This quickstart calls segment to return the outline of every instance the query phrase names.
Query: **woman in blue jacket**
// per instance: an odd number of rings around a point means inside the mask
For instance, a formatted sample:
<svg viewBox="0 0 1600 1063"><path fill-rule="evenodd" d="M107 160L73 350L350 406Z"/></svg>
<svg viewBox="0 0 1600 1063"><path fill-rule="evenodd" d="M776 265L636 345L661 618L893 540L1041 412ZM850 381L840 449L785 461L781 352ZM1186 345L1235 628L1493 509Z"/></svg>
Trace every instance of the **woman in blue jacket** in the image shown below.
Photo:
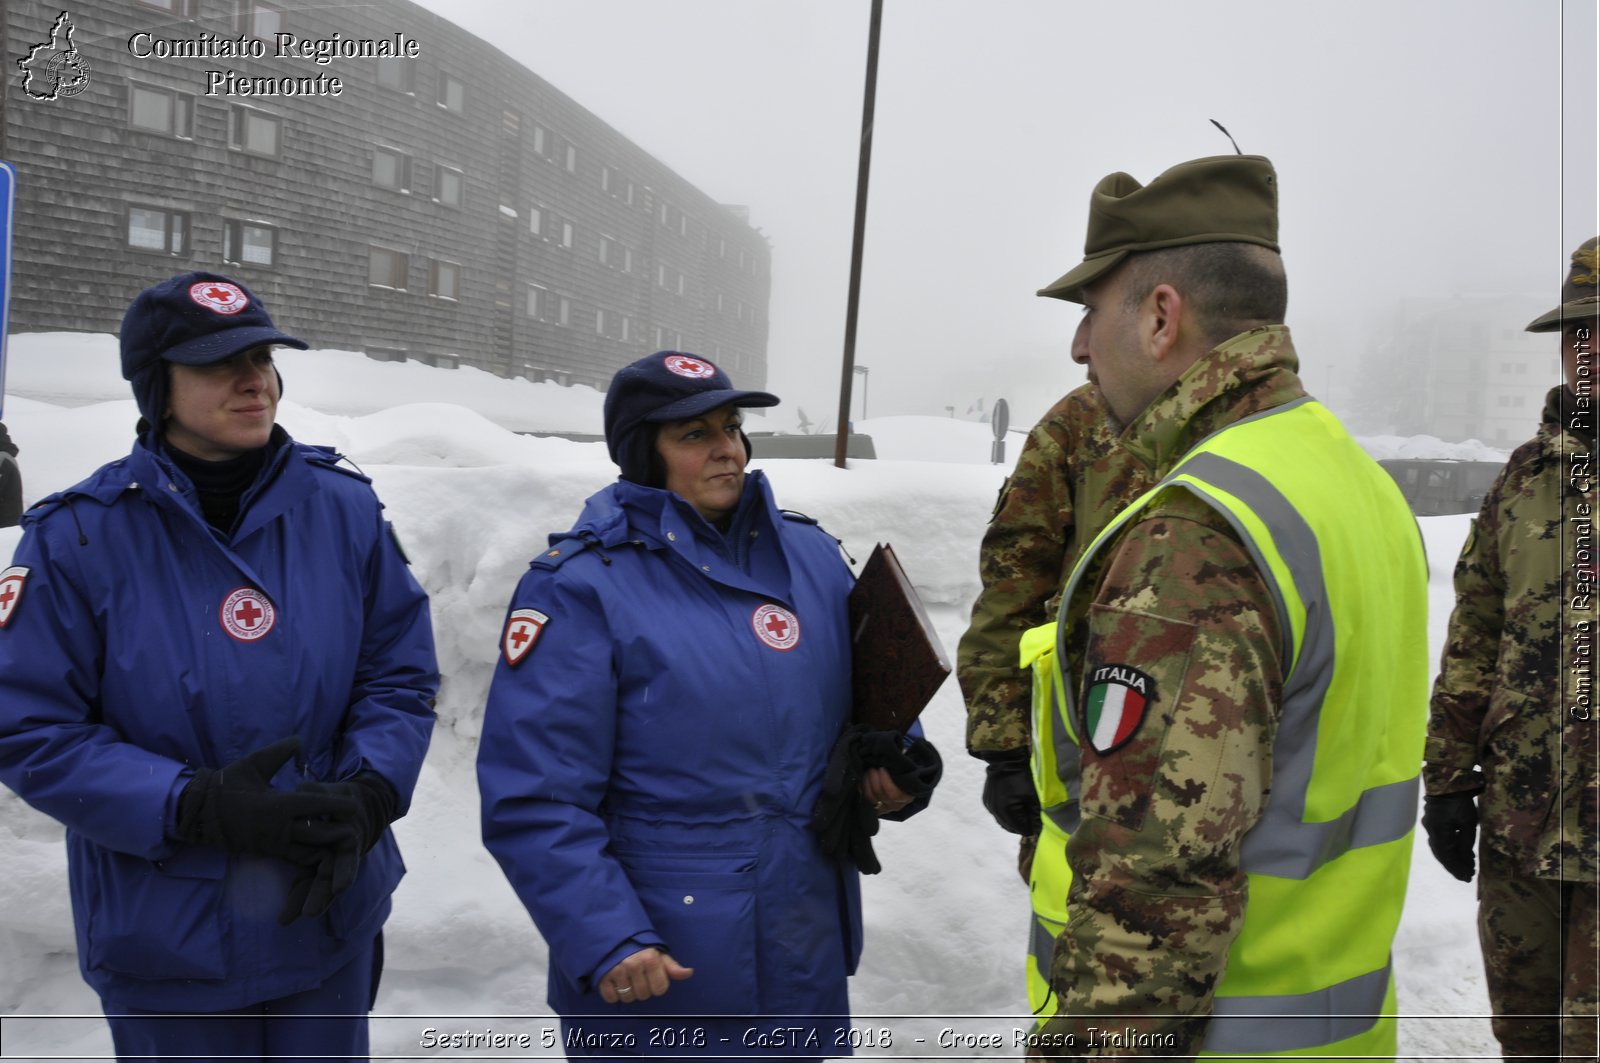
<svg viewBox="0 0 1600 1063"><path fill-rule="evenodd" d="M367 1052L367 1019L381 966L381 929L403 867L388 824L406 810L429 742L438 680L426 596L409 573L368 481L327 451L293 442L274 420L281 383L272 364L272 344L307 345L276 330L261 302L237 281L191 272L140 293L123 319L122 362L143 416L133 452L31 509L11 567L0 573L0 780L36 808L64 823L80 968L102 1000L121 1057L358 1058Z"/></svg>
<svg viewBox="0 0 1600 1063"><path fill-rule="evenodd" d="M806 518L778 510L762 473L748 474L740 408L776 405L775 395L739 390L708 360L661 351L618 371L605 397L606 440L622 479L590 498L575 527L532 562L512 599L485 718L478 763L484 838L549 945L548 1003L561 1017L567 1054L849 1055L848 989L863 942L856 868L824 852L810 823L832 750L850 713L850 646L845 603L854 581L834 540ZM877 767L865 773L860 792L878 814L903 818L922 806Z"/></svg>

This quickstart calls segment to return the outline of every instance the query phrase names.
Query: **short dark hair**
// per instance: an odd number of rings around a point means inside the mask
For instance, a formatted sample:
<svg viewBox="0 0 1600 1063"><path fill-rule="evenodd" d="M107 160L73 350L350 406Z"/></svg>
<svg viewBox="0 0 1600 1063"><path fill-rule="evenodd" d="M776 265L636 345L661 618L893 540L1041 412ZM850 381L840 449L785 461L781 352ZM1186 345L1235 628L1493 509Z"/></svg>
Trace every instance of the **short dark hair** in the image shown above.
<svg viewBox="0 0 1600 1063"><path fill-rule="evenodd" d="M1230 241L1178 246L1133 254L1123 266L1127 273L1125 293L1127 307L1137 306L1158 284L1170 284L1181 293L1193 311L1198 328L1211 347L1237 334L1259 326L1284 323L1287 305L1287 281L1280 254L1268 248L1244 242Z"/></svg>

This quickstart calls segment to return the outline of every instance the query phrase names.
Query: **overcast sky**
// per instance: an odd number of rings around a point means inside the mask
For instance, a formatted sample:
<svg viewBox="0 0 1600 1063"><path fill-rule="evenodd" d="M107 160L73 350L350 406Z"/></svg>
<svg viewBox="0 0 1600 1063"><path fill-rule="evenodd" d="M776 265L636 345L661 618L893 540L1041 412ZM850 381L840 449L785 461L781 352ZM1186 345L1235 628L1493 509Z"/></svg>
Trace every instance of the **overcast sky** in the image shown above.
<svg viewBox="0 0 1600 1063"><path fill-rule="evenodd" d="M1588 0L1349 0L1336 4L1289 4L1276 0L1155 0L1117 5L1068 0L885 0L857 361L868 368L869 414L964 412L977 399L1009 398L1015 420L1030 420L1083 376L1066 354L1078 308L1033 293L1080 260L1089 192L1103 175L1122 169L1145 183L1177 161L1233 151L1207 119L1221 120L1245 152L1270 156L1280 172L1282 242L1291 283L1290 314L1310 386L1339 389L1331 366L1349 364L1401 298L1456 294L1526 295L1524 323L1553 305L1570 248L1596 232L1596 6ZM501 47L721 202L745 204L774 247L769 386L818 421L837 413L870 0L853 0L421 0L428 7Z"/></svg>

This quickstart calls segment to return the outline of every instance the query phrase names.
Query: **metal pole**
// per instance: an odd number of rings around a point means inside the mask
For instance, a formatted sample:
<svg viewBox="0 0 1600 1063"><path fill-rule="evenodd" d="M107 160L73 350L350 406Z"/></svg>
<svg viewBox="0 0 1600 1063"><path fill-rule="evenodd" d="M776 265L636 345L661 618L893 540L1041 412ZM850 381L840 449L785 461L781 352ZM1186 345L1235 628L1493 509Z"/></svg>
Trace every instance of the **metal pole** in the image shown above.
<svg viewBox="0 0 1600 1063"><path fill-rule="evenodd" d="M849 284L835 459L835 467L844 468L846 463L860 285L875 103L875 93L882 7L882 0L872 0L866 74L852 255Z"/></svg>

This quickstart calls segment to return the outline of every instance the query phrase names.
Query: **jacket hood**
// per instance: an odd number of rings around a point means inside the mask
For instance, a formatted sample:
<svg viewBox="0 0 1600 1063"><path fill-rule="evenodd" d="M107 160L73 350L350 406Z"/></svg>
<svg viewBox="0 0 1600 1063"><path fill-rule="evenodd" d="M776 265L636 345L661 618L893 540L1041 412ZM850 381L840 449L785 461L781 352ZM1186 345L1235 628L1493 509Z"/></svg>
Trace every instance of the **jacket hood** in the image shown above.
<svg viewBox="0 0 1600 1063"><path fill-rule="evenodd" d="M600 546L613 547L627 541L642 540L652 547L664 546L667 538L662 530L663 522L681 523L713 530L687 501L670 491L620 479L586 499L584 508L571 530L550 534L549 545L553 546L570 539L595 540ZM776 509L765 474L758 470L747 472L738 512L742 513L757 505Z"/></svg>

